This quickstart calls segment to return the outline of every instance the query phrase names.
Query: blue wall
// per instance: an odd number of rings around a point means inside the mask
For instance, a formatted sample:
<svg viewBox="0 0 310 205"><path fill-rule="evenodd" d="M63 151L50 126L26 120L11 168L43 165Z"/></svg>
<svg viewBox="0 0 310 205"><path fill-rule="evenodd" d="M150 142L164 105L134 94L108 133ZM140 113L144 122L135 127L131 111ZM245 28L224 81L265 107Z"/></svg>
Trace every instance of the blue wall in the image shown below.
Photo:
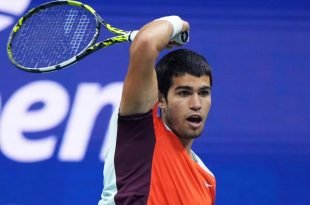
<svg viewBox="0 0 310 205"><path fill-rule="evenodd" d="M186 47L203 53L212 65L214 74L213 103L204 134L194 145L194 149L203 159L217 177L217 205L237 204L242 205L310 205L310 90L310 1L287 1L274 0L248 1L243 0L231 1L226 0L216 1L207 0L177 1L147 1L135 0L131 2L106 0L106 1L85 1L97 10L99 14L111 24L126 30L137 29L147 22L159 17L172 14L178 14L191 23L191 41ZM0 183L0 205L22 205L45 204L49 205L88 204L96 204L100 196L102 185L103 156L107 123L112 110L117 103L128 61L129 44L120 44L98 52L63 71L44 74L33 74L20 71L10 64L6 54L6 44L12 24L27 10L43 2L26 0L7 0L0 2Z"/></svg>

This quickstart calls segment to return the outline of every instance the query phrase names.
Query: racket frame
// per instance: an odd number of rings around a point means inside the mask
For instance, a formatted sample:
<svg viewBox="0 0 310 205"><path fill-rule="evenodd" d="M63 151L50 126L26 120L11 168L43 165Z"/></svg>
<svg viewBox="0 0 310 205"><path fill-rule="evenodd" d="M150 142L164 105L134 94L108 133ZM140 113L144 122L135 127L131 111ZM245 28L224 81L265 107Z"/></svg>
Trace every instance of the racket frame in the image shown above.
<svg viewBox="0 0 310 205"><path fill-rule="evenodd" d="M127 41L131 42L130 37L131 32L122 30L114 27L104 21L96 12L93 8L88 5L82 3L77 1L67 0L61 0L59 1L54 1L45 3L38 6L30 10L22 17L18 21L14 26L9 37L7 45L7 50L8 56L10 60L16 67L25 71L30 72L38 73L55 71L66 67L76 62L99 49L118 43ZM86 10L91 13L94 17L96 21L96 30L92 39L86 47L76 55L61 63L54 65L45 67L37 68L32 68L26 67L17 63L13 56L12 49L12 43L15 36L25 21L33 15L38 12L49 7L57 6L58 5L68 5L80 7ZM103 26L112 33L118 35L107 39L100 42L96 43L100 33L101 25Z"/></svg>

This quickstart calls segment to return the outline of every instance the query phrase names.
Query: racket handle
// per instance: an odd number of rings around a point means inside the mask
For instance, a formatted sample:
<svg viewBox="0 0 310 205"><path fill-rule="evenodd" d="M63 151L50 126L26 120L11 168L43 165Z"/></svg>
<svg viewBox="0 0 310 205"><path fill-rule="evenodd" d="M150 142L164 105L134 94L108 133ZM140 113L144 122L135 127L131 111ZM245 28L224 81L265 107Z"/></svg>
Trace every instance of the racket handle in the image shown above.
<svg viewBox="0 0 310 205"><path fill-rule="evenodd" d="M171 39L171 42L176 43L182 45L187 43L188 41L189 43L189 32L187 31L183 31L185 32L181 32L181 33L176 35L176 36Z"/></svg>
<svg viewBox="0 0 310 205"><path fill-rule="evenodd" d="M172 43L176 43L182 45L187 43L188 41L189 43L189 32L187 31L185 31L178 34L170 40ZM129 33L128 40L130 42L132 42L135 38L139 30L134 30L136 31L132 31Z"/></svg>

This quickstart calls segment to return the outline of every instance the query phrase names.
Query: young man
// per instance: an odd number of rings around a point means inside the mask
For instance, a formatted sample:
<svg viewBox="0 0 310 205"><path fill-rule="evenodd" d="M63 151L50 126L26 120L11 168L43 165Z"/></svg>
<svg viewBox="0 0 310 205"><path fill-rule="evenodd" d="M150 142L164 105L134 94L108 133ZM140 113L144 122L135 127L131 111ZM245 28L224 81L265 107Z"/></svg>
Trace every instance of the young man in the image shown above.
<svg viewBox="0 0 310 205"><path fill-rule="evenodd" d="M99 205L110 205L114 204L129 205L141 204L146 205L194 205L198 204L209 205L215 204L215 179L213 175L191 149L192 144L194 139L201 135L211 104L211 95L212 77L210 67L202 56L194 52L182 49L171 52L162 58L154 69L155 62L159 54L163 49L172 45L171 39L182 31L190 29L188 23L175 16L169 16L146 24L138 33L130 48L130 62L124 85L120 106L119 113L113 114L110 124L110 145L105 162L104 173L104 188Z"/></svg>

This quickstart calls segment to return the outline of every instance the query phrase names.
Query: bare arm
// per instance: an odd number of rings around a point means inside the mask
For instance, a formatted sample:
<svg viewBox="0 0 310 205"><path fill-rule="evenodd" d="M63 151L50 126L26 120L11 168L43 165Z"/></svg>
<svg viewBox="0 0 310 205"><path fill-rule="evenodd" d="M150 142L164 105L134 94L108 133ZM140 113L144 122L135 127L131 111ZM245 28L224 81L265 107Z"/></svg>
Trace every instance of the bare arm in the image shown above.
<svg viewBox="0 0 310 205"><path fill-rule="evenodd" d="M167 47L173 32L173 28L170 22L163 20L157 20L159 21L154 21L147 24L139 31L132 44L130 50L130 60L127 74L125 79L121 101L120 108L120 115L127 115L147 112L153 107L157 100L158 96L157 79L155 69L155 63L160 51ZM189 26L187 22L183 21L182 31L188 30Z"/></svg>

